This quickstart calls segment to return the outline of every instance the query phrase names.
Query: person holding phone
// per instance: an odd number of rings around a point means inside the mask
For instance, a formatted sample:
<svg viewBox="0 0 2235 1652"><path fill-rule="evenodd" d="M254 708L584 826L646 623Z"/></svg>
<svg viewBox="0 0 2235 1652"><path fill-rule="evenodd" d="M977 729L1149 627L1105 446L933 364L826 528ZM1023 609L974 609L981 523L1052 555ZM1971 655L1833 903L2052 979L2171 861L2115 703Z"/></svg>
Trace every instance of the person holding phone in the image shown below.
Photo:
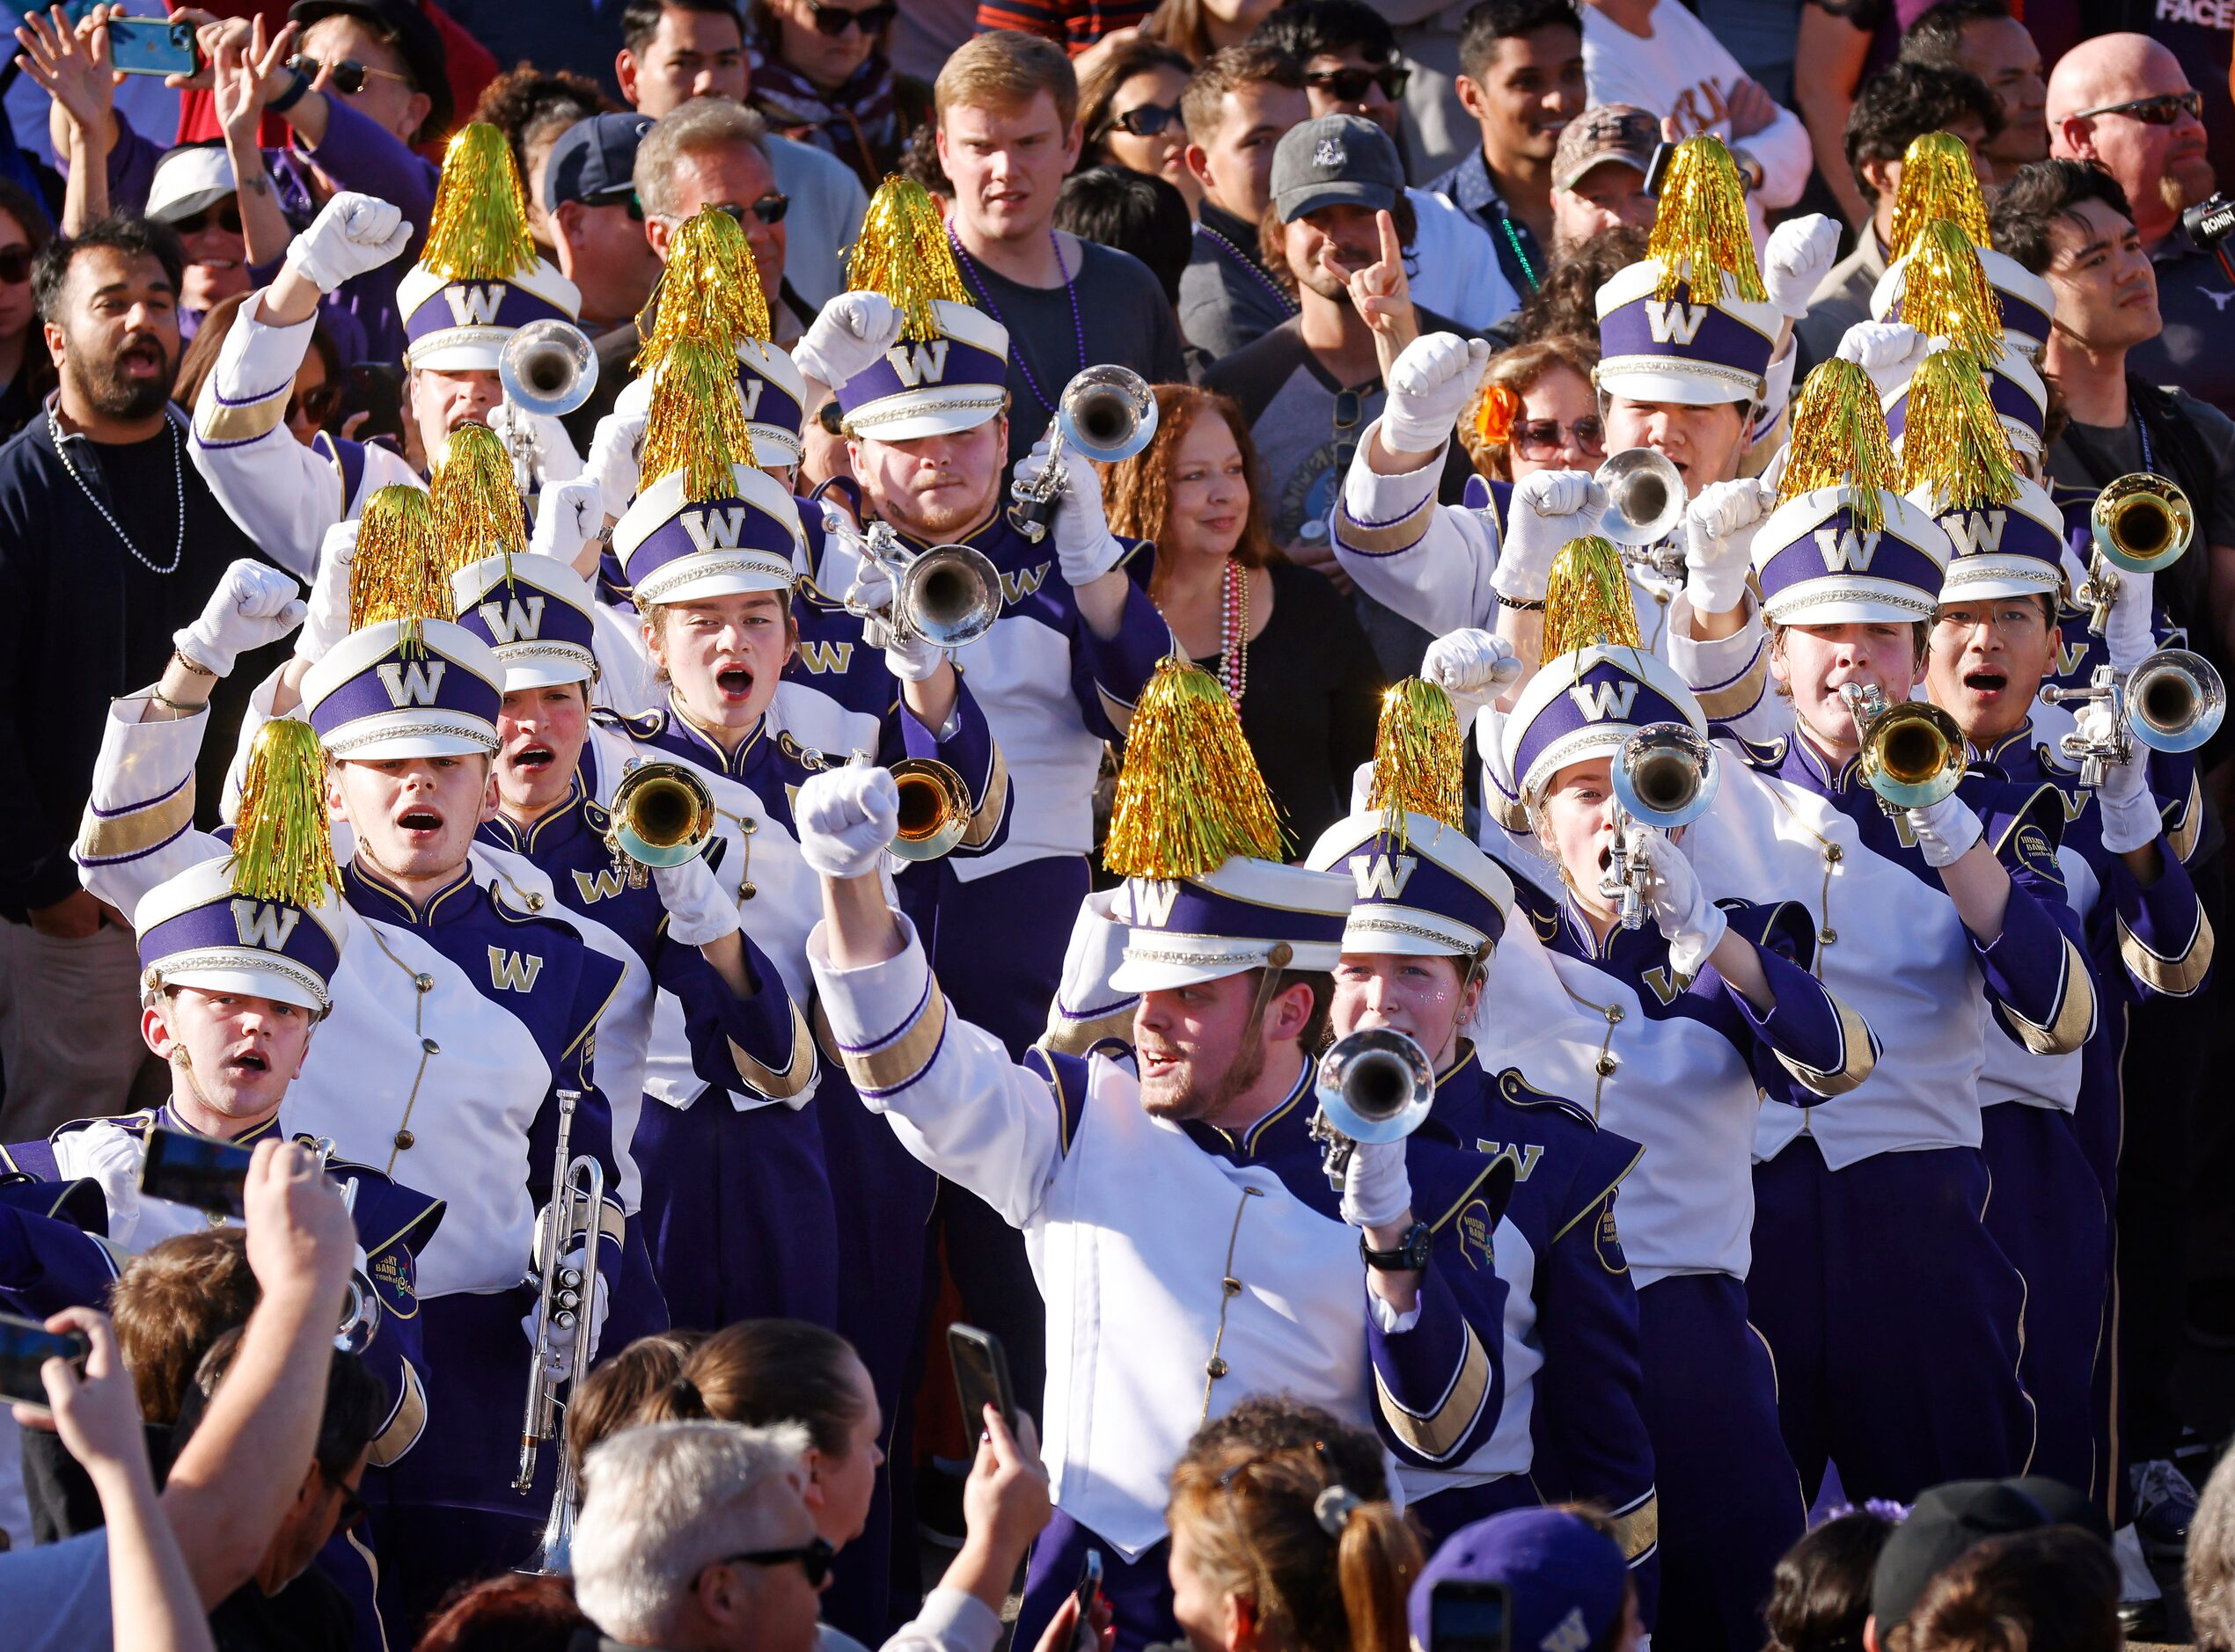
<svg viewBox="0 0 2235 1652"><path fill-rule="evenodd" d="M1569 1644L1599 1652L1636 1652L1645 1638L1634 1582L1625 1567L1620 1546L1603 1519L1582 1509L1548 1508L1509 1510L1463 1527L1443 1543L1411 1585L1407 1612L1412 1643L1421 1652L1498 1652Z"/></svg>

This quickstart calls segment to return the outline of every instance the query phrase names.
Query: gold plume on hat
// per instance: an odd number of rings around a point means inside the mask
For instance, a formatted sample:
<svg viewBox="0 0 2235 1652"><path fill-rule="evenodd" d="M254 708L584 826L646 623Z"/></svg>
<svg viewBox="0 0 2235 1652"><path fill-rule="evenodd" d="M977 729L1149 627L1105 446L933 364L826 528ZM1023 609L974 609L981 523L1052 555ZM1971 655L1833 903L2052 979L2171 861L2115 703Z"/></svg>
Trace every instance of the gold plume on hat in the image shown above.
<svg viewBox="0 0 2235 1652"><path fill-rule="evenodd" d="M1648 246L1648 255L1660 261L1661 273L1656 297L1664 303L1674 298L1680 285L1688 282L1695 303L1718 303L1722 298L1724 277L1729 276L1738 299L1758 303L1767 300L1755 255L1743 190L1733 160L1721 141L1709 134L1683 140L1677 147L1666 170Z"/></svg>
<svg viewBox="0 0 2235 1652"><path fill-rule="evenodd" d="M437 554L447 574L493 553L505 557L505 579L511 578L510 559L527 551L526 522L511 457L502 439L485 424L467 422L451 432L429 486Z"/></svg>
<svg viewBox="0 0 2235 1652"><path fill-rule="evenodd" d="M1903 436L1902 491L1911 493L1931 487L1936 511L2008 503L2018 493L2020 471L2005 428L1990 399L1981 362L1953 347L1932 353L1918 369L1909 382Z"/></svg>
<svg viewBox="0 0 2235 1652"><path fill-rule="evenodd" d="M419 623L431 618L451 618L451 594L436 544L433 507L428 491L406 484L392 484L376 490L363 508L350 572L348 625L352 631L386 621L403 621L407 651L419 648Z"/></svg>
<svg viewBox="0 0 2235 1652"><path fill-rule="evenodd" d="M924 341L940 336L930 306L934 300L971 303L939 207L921 184L896 174L887 176L871 200L846 267L849 290L878 292L903 312L903 338Z"/></svg>
<svg viewBox="0 0 2235 1652"><path fill-rule="evenodd" d="M420 265L448 280L489 280L534 269L540 260L528 226L527 205L516 162L504 133L491 124L475 122L462 128L449 141Z"/></svg>
<svg viewBox="0 0 2235 1652"><path fill-rule="evenodd" d="M1844 488L1856 523L1873 531L1883 527L1883 493L1897 490L1900 477L1878 392L1860 364L1836 357L1821 363L1809 374L1792 410L1790 447L1776 498L1779 505L1816 488Z"/></svg>
<svg viewBox="0 0 2235 1652"><path fill-rule="evenodd" d="M641 490L676 471L684 472L684 498L690 502L705 502L734 495L733 464L756 469L758 463L736 385L734 351L707 341L688 337L674 340L653 391L647 417L641 467Z"/></svg>
<svg viewBox="0 0 2235 1652"><path fill-rule="evenodd" d="M1383 811L1383 830L1394 834L1401 848L1409 843L1406 816L1416 812L1457 828L1463 819L1465 740L1456 711L1443 688L1415 676L1400 680L1384 691L1376 735L1368 808Z"/></svg>
<svg viewBox="0 0 2235 1652"><path fill-rule="evenodd" d="M306 721L287 717L268 721L256 734L247 762L227 869L236 893L256 899L311 907L321 903L329 887L337 882L326 793L325 755L316 733Z"/></svg>
<svg viewBox="0 0 2235 1652"><path fill-rule="evenodd" d="M1925 223L1902 265L1904 280L1900 319L1924 335L1945 339L1982 360L1998 359L2004 340L1998 296L1986 275L1975 245L1960 224L1942 217Z"/></svg>
<svg viewBox="0 0 2235 1652"><path fill-rule="evenodd" d="M1627 572L1616 545L1602 537L1591 534L1568 541L1554 557L1546 588L1540 660L1548 661L1596 644L1642 647Z"/></svg>
<svg viewBox="0 0 2235 1652"><path fill-rule="evenodd" d="M1176 654L1160 660L1131 717L1103 857L1105 866L1118 876L1169 880L1201 876L1235 855L1278 861L1285 856L1284 835L1275 805L1257 765L1232 702L1216 677Z"/></svg>
<svg viewBox="0 0 2235 1652"><path fill-rule="evenodd" d="M735 217L711 206L692 216L678 229L654 293L637 319L645 337L633 366L641 376L654 373L679 338L692 338L735 348L741 340L768 341L772 325L750 242Z"/></svg>
<svg viewBox="0 0 2235 1652"><path fill-rule="evenodd" d="M1925 225L1937 218L1955 223L1976 247L1992 246L1983 197L1968 144L1952 133L1938 131L1921 135L1910 142L1904 155L1888 248L1889 261L1907 256Z"/></svg>

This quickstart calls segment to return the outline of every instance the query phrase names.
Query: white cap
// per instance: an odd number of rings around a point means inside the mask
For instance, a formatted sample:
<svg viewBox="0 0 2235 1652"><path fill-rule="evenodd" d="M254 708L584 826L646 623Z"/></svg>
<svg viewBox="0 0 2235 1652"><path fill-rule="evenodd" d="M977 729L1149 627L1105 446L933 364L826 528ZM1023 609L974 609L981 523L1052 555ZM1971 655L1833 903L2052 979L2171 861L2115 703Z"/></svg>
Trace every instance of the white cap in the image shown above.
<svg viewBox="0 0 2235 1652"><path fill-rule="evenodd" d="M168 224L192 216L236 194L238 186L231 158L222 146L198 145L172 149L158 163L143 212L146 218Z"/></svg>

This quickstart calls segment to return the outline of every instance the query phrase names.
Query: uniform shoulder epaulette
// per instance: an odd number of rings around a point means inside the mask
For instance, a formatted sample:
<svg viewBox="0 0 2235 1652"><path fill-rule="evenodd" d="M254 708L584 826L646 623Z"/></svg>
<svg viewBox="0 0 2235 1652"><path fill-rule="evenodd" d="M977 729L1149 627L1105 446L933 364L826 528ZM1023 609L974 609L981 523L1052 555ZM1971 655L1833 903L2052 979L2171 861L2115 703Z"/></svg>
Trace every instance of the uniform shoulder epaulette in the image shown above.
<svg viewBox="0 0 2235 1652"><path fill-rule="evenodd" d="M1090 1057L1103 1047L1099 1043L1082 1055L1061 1055L1037 1045L1027 1048L1021 1064L1044 1079L1048 1085L1058 1111L1062 1151L1068 1154L1082 1117L1090 1080Z"/></svg>
<svg viewBox="0 0 2235 1652"><path fill-rule="evenodd" d="M1743 763L1758 771L1773 772L1784 764L1790 744L1790 735L1777 735L1767 741L1755 741L1726 731L1719 737L1728 740Z"/></svg>
<svg viewBox="0 0 2235 1652"><path fill-rule="evenodd" d="M156 1113L152 1108L131 1114L74 1120L57 1127L48 1138L50 1144L58 1142L66 1136L99 1126L114 1126L125 1133L144 1140L154 1122Z"/></svg>
<svg viewBox="0 0 2235 1652"><path fill-rule="evenodd" d="M1542 1108L1567 1117L1579 1126L1595 1134L1599 1127L1589 1113L1575 1101L1537 1089L1523 1078L1517 1069L1506 1068L1493 1074L1492 1080L1504 1101L1517 1107Z"/></svg>
<svg viewBox="0 0 2235 1652"><path fill-rule="evenodd" d="M638 714L625 713L611 707L593 707L590 713L591 721L596 726L621 731L639 739L651 739L664 731L669 713L664 708L657 708Z"/></svg>
<svg viewBox="0 0 2235 1652"><path fill-rule="evenodd" d="M99 1183L91 1177L55 1181L23 1172L10 1172L0 1175L0 1205L66 1223L92 1235L106 1239L108 1217L106 1196Z"/></svg>
<svg viewBox="0 0 2235 1652"><path fill-rule="evenodd" d="M1541 940L1550 942L1558 932L1561 909L1559 901L1533 881L1515 871L1511 875L1513 897L1513 905L1527 916Z"/></svg>
<svg viewBox="0 0 2235 1652"><path fill-rule="evenodd" d="M2003 796L1992 800L1992 810L1981 810L1997 858L2007 864L2014 859L2041 876L2060 883L2064 880L2055 857L2066 820L2063 793L2053 784L2044 781L2027 787L2005 786Z"/></svg>
<svg viewBox="0 0 2235 1652"><path fill-rule="evenodd" d="M1755 946L1778 954L1805 969L1812 969L1820 939L1814 919L1803 904L1790 901L1760 903L1729 896L1714 903L1725 913L1728 928Z"/></svg>
<svg viewBox="0 0 2235 1652"><path fill-rule="evenodd" d="M2048 489L2053 501L2061 507L2067 504L2082 503L2091 504L2102 490L2095 485L2078 485L2052 479L2048 482Z"/></svg>
<svg viewBox="0 0 2235 1652"><path fill-rule="evenodd" d="M358 1207L370 1216L374 1202L395 1206L399 1230L364 1245L368 1253L376 1253L401 1244L415 1255L422 1253L447 1212L447 1202L409 1187L377 1167L336 1157L326 1161L325 1173L336 1182L359 1181ZM318 1139L306 1133L297 1132L293 1138L297 1144L316 1151Z"/></svg>

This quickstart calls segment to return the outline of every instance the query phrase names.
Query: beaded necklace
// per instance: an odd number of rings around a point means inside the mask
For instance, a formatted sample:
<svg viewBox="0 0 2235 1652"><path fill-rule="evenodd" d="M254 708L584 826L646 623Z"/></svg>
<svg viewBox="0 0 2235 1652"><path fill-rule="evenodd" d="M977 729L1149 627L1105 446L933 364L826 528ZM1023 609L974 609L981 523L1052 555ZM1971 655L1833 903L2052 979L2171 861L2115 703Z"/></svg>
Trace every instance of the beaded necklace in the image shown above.
<svg viewBox="0 0 2235 1652"><path fill-rule="evenodd" d="M1247 569L1229 558L1222 576L1220 632L1220 658L1218 674L1231 702L1238 708L1246 687L1249 622L1249 608Z"/></svg>
<svg viewBox="0 0 2235 1652"><path fill-rule="evenodd" d="M1504 232L1532 292L1541 290L1541 281L1534 269L1523 247L1510 213L1503 210L1501 202L1500 226Z"/></svg>
<svg viewBox="0 0 2235 1652"><path fill-rule="evenodd" d="M1289 315L1297 313L1300 306L1258 264L1229 239L1206 225L1198 223L1196 232L1206 238L1256 280Z"/></svg>
<svg viewBox="0 0 2235 1652"><path fill-rule="evenodd" d="M1042 391L1025 357L1022 340L1008 325L971 259L949 224L947 233L964 274L981 305L996 323L1010 333L1013 358L1034 398L1052 419L1055 416L1058 404ZM1070 308L1081 372L1088 364L1074 276L1062 255L1059 239L1052 228L1048 231L1051 246L1064 280L1064 287Z"/></svg>
<svg viewBox="0 0 2235 1652"><path fill-rule="evenodd" d="M140 551L72 463L52 408L47 414L50 440L63 466L94 508L135 559L156 574L167 575L176 572L182 561L185 530L182 452L183 445L177 423L165 420L173 437L174 493L178 507L178 526L173 554L168 566L159 566Z"/></svg>

